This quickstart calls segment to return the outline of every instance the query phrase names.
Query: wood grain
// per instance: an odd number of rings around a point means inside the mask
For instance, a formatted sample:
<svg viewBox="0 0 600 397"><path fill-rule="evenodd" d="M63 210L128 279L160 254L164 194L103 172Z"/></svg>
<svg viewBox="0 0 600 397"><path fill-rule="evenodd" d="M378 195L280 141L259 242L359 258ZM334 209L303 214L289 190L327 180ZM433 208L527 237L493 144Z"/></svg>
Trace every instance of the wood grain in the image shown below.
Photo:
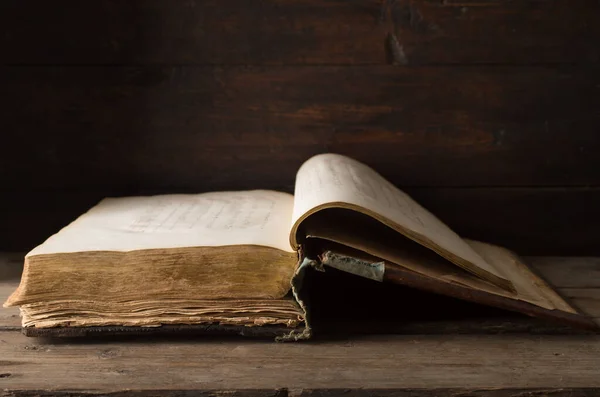
<svg viewBox="0 0 600 397"><path fill-rule="evenodd" d="M350 389L352 390L334 389L320 389L315 390L307 389L302 390L301 397L323 397L336 396L359 397L370 397L374 395L381 397L413 397L417 396L430 397L438 396L441 397L480 397L484 396L491 397L538 397L542 396L549 397L578 397L597 396L600 390L596 388L558 388L554 389L542 388L533 388L513 389L509 388L495 389L473 389L464 388L460 389L409 389L401 390L395 389L389 390Z"/></svg>
<svg viewBox="0 0 600 397"><path fill-rule="evenodd" d="M8 99L0 125L9 143L0 146L0 168L12 171L0 174L0 185L12 189L122 189L126 187L205 190L292 187L297 168L312 155L329 151L348 155L369 164L399 186L576 186L600 184L600 137L597 133L600 123L600 75L597 68L585 69L532 67L508 68L432 67L428 68L358 67L0 67L0 86Z"/></svg>
<svg viewBox="0 0 600 397"><path fill-rule="evenodd" d="M596 1L493 1L407 1L385 2L381 0L324 1L310 0L258 0L254 1L234 0L223 2L212 0L173 2L165 0L136 1L100 0L89 2L58 0L51 3L41 0L6 0L0 3L0 42L3 63L18 64L280 64L383 64L388 62L386 55L386 37L389 32L396 35L408 65L445 64L467 64L596 63L600 58L597 42L600 32L597 17L600 7ZM393 4L387 13L383 4Z"/></svg>
<svg viewBox="0 0 600 397"><path fill-rule="evenodd" d="M127 396L140 397L155 397L158 395L168 397L217 397L225 395L229 397L289 397L288 389L259 389L237 390L200 390L196 389L186 390L179 390L175 389L169 390L124 390L113 392L96 392L87 390L82 391L34 390L12 390L0 391L0 397L49 397L54 396L77 397L102 396L113 397L123 397ZM586 389L568 389L573 393L590 393L596 389L588 388ZM571 396L584 397L589 394L574 394ZM498 396L504 397L502 394ZM332 393L337 393L333 390Z"/></svg>
<svg viewBox="0 0 600 397"><path fill-rule="evenodd" d="M115 391L123 389L188 389L221 390L291 388L368 388L549 388L600 387L600 336L549 336L539 337L524 335L470 336L382 336L316 343L280 344L232 340L211 341L194 339L162 340L134 339L96 343L69 341L49 341L27 338L17 332L1 331L0 351L3 363L3 372L11 374L0 380L3 389L35 389Z"/></svg>
<svg viewBox="0 0 600 397"><path fill-rule="evenodd" d="M333 397L337 396L358 397L370 397L374 396L389 397L413 397L417 396L430 397L535 397L543 396L562 397L581 397L596 396L600 393L600 389L581 387L579 388L558 388L554 389L540 388L526 388L478 389L456 388L410 389L346 389L334 388L291 390L284 388L279 389L215 390L200 390L196 389L190 390L125 390L114 392L66 391L46 390L19 390L11 389L0 396L21 397L39 397L58 396L79 397L96 396L119 397L129 396L138 397L154 397L158 394L167 397L216 397L225 395L233 397L292 397L296 396L307 397Z"/></svg>

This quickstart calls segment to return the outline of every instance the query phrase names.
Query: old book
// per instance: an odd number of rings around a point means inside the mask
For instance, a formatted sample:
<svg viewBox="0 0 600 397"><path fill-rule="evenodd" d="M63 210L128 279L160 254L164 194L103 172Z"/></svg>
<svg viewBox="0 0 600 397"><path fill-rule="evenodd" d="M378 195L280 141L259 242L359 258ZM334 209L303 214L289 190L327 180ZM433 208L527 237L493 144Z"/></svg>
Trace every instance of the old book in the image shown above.
<svg viewBox="0 0 600 397"><path fill-rule="evenodd" d="M306 272L333 268L367 279L404 285L413 288L563 322L592 330L596 325L567 302L533 272L514 254L503 248L461 238L441 221L372 169L352 159L337 154L321 154L306 161L296 174L295 195L263 190L141 197L107 198L26 255L21 284L4 305L21 307L23 329L27 335L87 335L99 332L150 332L157 329L176 332L193 329L219 333L233 332L251 335L276 335L283 339L302 339L311 337L311 306L320 303L304 299L307 286Z"/></svg>

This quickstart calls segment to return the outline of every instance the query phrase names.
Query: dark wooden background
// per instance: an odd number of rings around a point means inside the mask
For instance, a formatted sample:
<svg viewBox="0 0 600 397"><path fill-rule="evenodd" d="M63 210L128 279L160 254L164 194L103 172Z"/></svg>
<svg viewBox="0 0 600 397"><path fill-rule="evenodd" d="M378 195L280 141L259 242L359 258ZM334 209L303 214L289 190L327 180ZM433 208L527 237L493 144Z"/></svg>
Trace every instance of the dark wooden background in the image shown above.
<svg viewBox="0 0 600 397"><path fill-rule="evenodd" d="M292 190L296 168L309 156L328 151L346 154L367 163L406 190L464 236L500 243L527 255L600 255L600 3L596 0L516 0L395 0L145 0L3 0L0 7L0 250L28 250L106 195L119 195L257 188Z"/></svg>

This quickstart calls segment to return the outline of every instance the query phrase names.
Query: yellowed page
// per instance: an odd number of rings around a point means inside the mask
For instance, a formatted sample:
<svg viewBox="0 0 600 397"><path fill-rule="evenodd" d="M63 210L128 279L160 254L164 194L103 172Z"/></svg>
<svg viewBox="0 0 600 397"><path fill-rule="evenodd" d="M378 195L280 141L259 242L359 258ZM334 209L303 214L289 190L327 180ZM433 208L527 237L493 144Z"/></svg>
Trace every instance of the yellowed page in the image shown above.
<svg viewBox="0 0 600 397"><path fill-rule="evenodd" d="M502 273L487 262L467 243L436 217L369 167L355 160L336 154L321 154L310 159L303 164L297 173L295 191L295 197L290 238L291 244L297 248L296 234L299 224L309 215L321 209L339 207L352 209L366 213L420 243L432 249L458 265L500 286L511 289L511 283L503 277Z"/></svg>
<svg viewBox="0 0 600 397"><path fill-rule="evenodd" d="M544 307L548 307L538 303L540 299L546 301L550 308L572 313L578 312L572 307L543 280L539 277L526 266L518 256L505 248L481 242L464 239L467 243L491 264L496 264L510 280L512 280L520 299Z"/></svg>
<svg viewBox="0 0 600 397"><path fill-rule="evenodd" d="M293 196L285 193L261 190L254 191L220 192L186 195L165 195L141 197L107 198L33 250L27 256L62 253L94 251L129 251L158 248L169 248L238 245L255 245L272 247L289 252L293 252L287 239L293 206Z"/></svg>

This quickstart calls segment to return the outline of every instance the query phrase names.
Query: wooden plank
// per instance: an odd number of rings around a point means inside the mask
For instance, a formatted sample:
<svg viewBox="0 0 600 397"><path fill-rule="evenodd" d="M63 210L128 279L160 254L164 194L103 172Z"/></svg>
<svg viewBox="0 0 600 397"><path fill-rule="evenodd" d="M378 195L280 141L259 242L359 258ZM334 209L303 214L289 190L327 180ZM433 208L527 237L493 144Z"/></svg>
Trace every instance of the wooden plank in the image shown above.
<svg viewBox="0 0 600 397"><path fill-rule="evenodd" d="M600 289L596 288L561 288L560 291L562 295L569 299L573 304L579 308L586 308L584 310L589 316L600 319ZM586 277L584 273L583 277Z"/></svg>
<svg viewBox="0 0 600 397"><path fill-rule="evenodd" d="M314 154L333 150L366 162L399 186L565 186L598 185L600 181L600 134L600 83L598 69L548 68L537 67L507 68L438 67L422 68L366 67L184 67L0 67L0 85L9 101L4 106L0 129L9 133L12 139L0 147L0 168L12 170L0 176L0 185L18 189L104 189L145 188L209 190L268 187L292 189L295 174L300 164Z"/></svg>
<svg viewBox="0 0 600 397"><path fill-rule="evenodd" d="M594 63L600 59L597 43L600 33L597 17L600 7L596 1L495 1L407 1L385 2L381 0L350 1L282 0L232 0L225 2L213 0L174 2L163 0L136 1L101 0L90 2L58 0L51 3L41 0L6 0L0 3L0 42L4 64L141 64L145 63L186 64L386 64L386 35L394 32L409 65L483 63L519 64L542 63ZM382 12L383 4L392 4L388 13Z"/></svg>
<svg viewBox="0 0 600 397"><path fill-rule="evenodd" d="M482 390L461 388L463 389L411 389L397 390L399 389L383 390L379 389L375 390L355 389L346 390L334 389L322 389L320 390L304 389L300 395L303 397L324 397L335 396L356 397L370 397L374 395L381 397L413 397L417 396L426 397L480 397L484 396L491 397L531 397L542 396L565 397L576 397L597 396L600 392L598 388L564 388L550 389L544 388L504 389L484 389Z"/></svg>
<svg viewBox="0 0 600 397"><path fill-rule="evenodd" d="M55 396L76 397L102 396L111 397L122 397L126 396L145 397L156 397L157 395L169 397L213 397L225 395L229 397L286 397L289 395L287 389L265 389L235 390L162 390L124 390L106 393L87 390L83 391L74 391L70 390L66 391L50 390L18 390L13 389L4 391L0 390L0 397L51 397ZM582 389L568 389L573 393L589 393L598 389L588 388ZM571 394L570 397L588 396L592 394Z"/></svg>
<svg viewBox="0 0 600 397"><path fill-rule="evenodd" d="M565 289L569 288L574 289L589 289L600 288L600 258L594 257L527 257L528 263L543 273L543 277L550 283Z"/></svg>
<svg viewBox="0 0 600 397"><path fill-rule="evenodd" d="M464 396L473 397L523 397L546 396L550 395L554 397L587 397L597 396L600 392L599 388L558 388L550 389L544 388L470 389L464 388L406 389L365 389L361 388L351 389L312 389L290 390L283 389L257 390L253 389L247 390L161 390L125 390L109 393L89 391L25 390L9 390L4 393L0 392L0 396L15 397L40 397L55 396L78 397L98 396L117 397L129 396L138 397L154 397L158 395L168 397L212 397L224 395L235 397L285 397L289 396L316 397L334 397L338 396L355 397L370 397L374 395L384 397L390 396L397 397L413 397L417 396L430 397L460 397Z"/></svg>
<svg viewBox="0 0 600 397"><path fill-rule="evenodd" d="M552 255L579 256L600 254L600 247L592 239L597 222L600 218L600 209L595 203L600 192L597 188L566 189L554 188L543 189L515 188L498 189L492 188L482 189L475 188L471 189L409 189L410 194L462 236L478 240L486 241L509 248L522 255Z"/></svg>
<svg viewBox="0 0 600 397"><path fill-rule="evenodd" d="M523 255L600 255L600 247L597 243L596 232L600 219L600 188L534 188L406 188L408 193L461 235L505 246ZM216 177L212 180L197 179L197 190L185 189L151 190L152 181L145 181L147 190L134 185L127 189L118 190L62 191L51 190L31 191L7 191L0 193L0 207L12 209L5 213L0 226L0 250L13 250L28 251L65 226L106 196L185 192L197 192L213 188L230 189L240 189L258 187L279 189L292 192L292 187L284 182L278 183L274 180L267 184L258 182L253 186L243 180L241 175L251 177L241 165L237 174L224 175L224 178L235 179L236 184L230 183L224 186ZM552 276L554 280L564 277L564 271ZM198 175L209 172L198 168ZM280 166L272 166L273 170L279 170ZM289 184L294 180L290 177Z"/></svg>
<svg viewBox="0 0 600 397"><path fill-rule="evenodd" d="M591 317L597 318L600 324L600 258L594 257L527 257L526 260L548 283L557 287L561 295L568 299L573 305L582 310Z"/></svg>
<svg viewBox="0 0 600 397"><path fill-rule="evenodd" d="M0 335L0 351L5 375L0 381L4 390L89 390L105 392L127 389L196 389L207 390L337 388L395 389L418 388L555 388L600 387L600 336L550 336L538 337L526 335L468 336L383 336L314 343L281 344L235 340L198 341L193 339L161 340L134 339L86 343L29 339L16 332L2 331Z"/></svg>

